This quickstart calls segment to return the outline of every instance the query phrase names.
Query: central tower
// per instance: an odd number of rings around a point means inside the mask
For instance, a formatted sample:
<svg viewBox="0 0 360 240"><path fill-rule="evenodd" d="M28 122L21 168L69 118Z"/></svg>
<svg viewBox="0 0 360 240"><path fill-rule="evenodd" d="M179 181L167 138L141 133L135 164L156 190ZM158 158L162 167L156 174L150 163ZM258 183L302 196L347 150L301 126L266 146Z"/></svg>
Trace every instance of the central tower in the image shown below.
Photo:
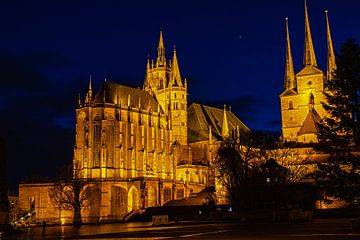
<svg viewBox="0 0 360 240"><path fill-rule="evenodd" d="M147 61L146 71L144 83L144 90L147 91L155 97L159 103L162 109L167 116L168 126L171 132L171 142L177 142L183 145L187 145L187 86L186 79L182 80L181 78L175 46L174 48L172 60L166 61L165 50L162 32L160 30L160 37L158 47L158 55L155 63L149 59Z"/></svg>

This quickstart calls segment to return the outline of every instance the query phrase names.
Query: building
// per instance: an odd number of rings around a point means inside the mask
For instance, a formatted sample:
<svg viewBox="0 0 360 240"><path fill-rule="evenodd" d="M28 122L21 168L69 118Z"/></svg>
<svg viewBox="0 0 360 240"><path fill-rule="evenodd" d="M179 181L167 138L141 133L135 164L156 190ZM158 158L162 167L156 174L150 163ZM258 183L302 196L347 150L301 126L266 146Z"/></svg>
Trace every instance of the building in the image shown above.
<svg viewBox="0 0 360 240"><path fill-rule="evenodd" d="M306 2L305 0L305 30L304 49L303 66L300 71L295 74L294 69L291 50L288 23L288 19L286 19L286 58L284 84L284 91L280 94L282 123L282 140L285 142L314 143L318 142L317 135L318 131L317 124L324 117L329 115L322 106L321 102L325 102L324 92L326 88L326 82L331 80L333 71L336 69L334 52L332 42L328 17L326 12L328 53L327 56L327 69L325 73L318 68L311 34Z"/></svg>
<svg viewBox="0 0 360 240"><path fill-rule="evenodd" d="M82 212L83 222L92 222L122 220L130 215L148 207L160 206L169 201L188 197L193 193L197 193L209 186L215 186L214 171L211 167L215 149L223 139L235 133L239 135L250 130L230 111L215 108L194 103L188 109L187 94L187 80L181 77L175 48L171 60L167 61L162 33L161 31L156 61L147 61L143 88L133 88L109 81L105 81L100 90L94 95L90 78L88 90L84 102L80 98L76 110L76 129L73 164L74 177L89 181L88 187L94 188L92 204ZM61 223L71 222L73 213L53 207L49 196L53 183L35 183L19 185L19 210L31 213L31 221L38 222L44 221Z"/></svg>

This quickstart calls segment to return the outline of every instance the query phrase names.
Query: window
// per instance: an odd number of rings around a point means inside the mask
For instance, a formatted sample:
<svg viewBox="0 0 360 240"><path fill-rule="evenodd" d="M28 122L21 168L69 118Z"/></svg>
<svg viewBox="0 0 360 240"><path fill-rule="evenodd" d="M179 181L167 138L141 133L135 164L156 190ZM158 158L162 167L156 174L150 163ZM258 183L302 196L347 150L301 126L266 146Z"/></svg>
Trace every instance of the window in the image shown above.
<svg viewBox="0 0 360 240"><path fill-rule="evenodd" d="M96 168L100 167L100 155L101 137L101 123L100 121L96 121L95 123L94 121L94 138L93 155L94 153L93 160L93 167Z"/></svg>
<svg viewBox="0 0 360 240"><path fill-rule="evenodd" d="M293 103L290 99L289 104L288 110L289 109L293 109Z"/></svg>
<svg viewBox="0 0 360 240"><path fill-rule="evenodd" d="M107 149L106 147L107 155L107 167L112 167L114 166L113 162L114 156L114 127L113 122L109 122L107 126L106 138L107 136L106 142L107 140Z"/></svg>
<svg viewBox="0 0 360 240"><path fill-rule="evenodd" d="M124 169L124 152L122 147L121 146L120 153L120 168Z"/></svg>
<svg viewBox="0 0 360 240"><path fill-rule="evenodd" d="M309 105L313 106L314 104L314 95L311 93L310 92L309 99Z"/></svg>

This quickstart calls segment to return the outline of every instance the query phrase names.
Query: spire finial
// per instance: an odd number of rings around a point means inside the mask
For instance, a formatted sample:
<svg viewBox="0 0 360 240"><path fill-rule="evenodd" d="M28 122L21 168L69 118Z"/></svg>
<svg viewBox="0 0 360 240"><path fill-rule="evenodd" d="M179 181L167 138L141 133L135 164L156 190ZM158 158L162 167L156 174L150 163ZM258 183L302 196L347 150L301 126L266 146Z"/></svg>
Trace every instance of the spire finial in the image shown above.
<svg viewBox="0 0 360 240"><path fill-rule="evenodd" d="M224 105L224 113L223 117L222 132L222 138L224 139L228 139L230 136L228 122L227 120L226 105Z"/></svg>
<svg viewBox="0 0 360 240"><path fill-rule="evenodd" d="M92 76L90 73L89 82L89 89L87 90L92 91Z"/></svg>
<svg viewBox="0 0 360 240"><path fill-rule="evenodd" d="M332 80L333 78L333 73L336 69L336 64L335 57L332 40L331 36L330 27L328 16L328 10L325 10L327 27L327 80Z"/></svg>
<svg viewBox="0 0 360 240"><path fill-rule="evenodd" d="M174 84L181 87L183 86L180 73L177 57L175 44L174 46L173 57L171 67L171 79L169 83L170 85L170 83L174 85Z"/></svg>
<svg viewBox="0 0 360 240"><path fill-rule="evenodd" d="M289 32L288 23L288 17L286 17L286 58L285 71L284 82L284 86L286 90L290 89L294 89L296 87L296 83L294 69L292 57L291 49Z"/></svg>
<svg viewBox="0 0 360 240"><path fill-rule="evenodd" d="M308 14L307 5L306 0L304 0L305 18L305 31L304 56L303 63L305 66L308 65L317 66L316 58L313 45L311 34L309 21Z"/></svg>
<svg viewBox="0 0 360 240"><path fill-rule="evenodd" d="M80 92L78 95L78 107L81 108L82 106Z"/></svg>
<svg viewBox="0 0 360 240"><path fill-rule="evenodd" d="M160 37L158 47L158 55L157 59L156 66L165 66L166 64L165 53L165 49L163 39L162 28L160 31Z"/></svg>

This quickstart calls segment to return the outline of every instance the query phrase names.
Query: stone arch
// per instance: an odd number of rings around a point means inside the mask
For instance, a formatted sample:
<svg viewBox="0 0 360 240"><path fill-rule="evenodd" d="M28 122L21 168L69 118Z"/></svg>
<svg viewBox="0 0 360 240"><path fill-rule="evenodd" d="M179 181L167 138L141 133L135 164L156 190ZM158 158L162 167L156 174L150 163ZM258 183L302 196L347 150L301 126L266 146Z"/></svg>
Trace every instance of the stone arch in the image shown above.
<svg viewBox="0 0 360 240"><path fill-rule="evenodd" d="M100 190L98 186L94 184L89 184L85 186L84 186L81 192L81 194L90 194L91 198L87 201L90 201L87 208L82 209L82 217L84 223L89 222L94 223L99 221L100 219L100 210L101 206L100 195Z"/></svg>
<svg viewBox="0 0 360 240"><path fill-rule="evenodd" d="M155 207L157 204L156 189L154 187L150 186L149 186L147 190L147 207Z"/></svg>
<svg viewBox="0 0 360 240"><path fill-rule="evenodd" d="M139 209L139 196L137 188L134 186L132 186L129 190L128 194L127 209L128 212Z"/></svg>
<svg viewBox="0 0 360 240"><path fill-rule="evenodd" d="M118 186L111 186L111 214L113 219L118 220L122 219L126 214L127 212L127 208L128 200L127 191L125 188Z"/></svg>

